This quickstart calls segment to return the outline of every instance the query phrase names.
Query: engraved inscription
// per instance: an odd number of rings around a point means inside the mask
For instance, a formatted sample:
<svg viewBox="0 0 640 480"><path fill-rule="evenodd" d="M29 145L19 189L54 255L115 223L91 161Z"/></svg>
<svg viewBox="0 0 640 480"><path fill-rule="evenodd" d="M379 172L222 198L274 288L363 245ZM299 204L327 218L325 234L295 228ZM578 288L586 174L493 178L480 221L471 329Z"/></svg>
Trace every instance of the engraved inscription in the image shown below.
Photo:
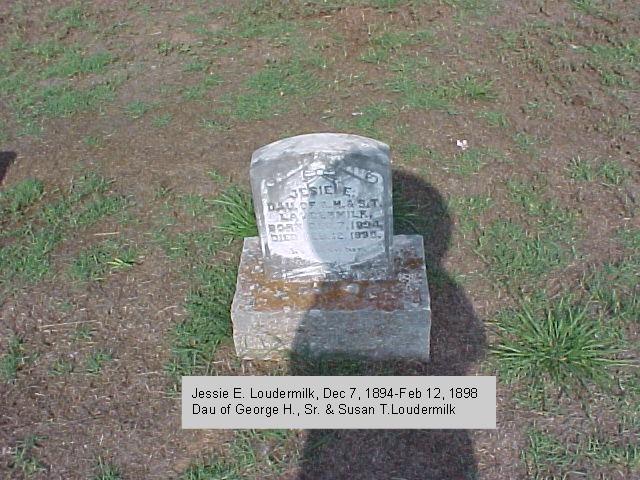
<svg viewBox="0 0 640 480"><path fill-rule="evenodd" d="M383 250L385 234L384 223L384 208L381 192L381 176L377 172L355 167L339 169L317 163L311 168L304 168L295 176L279 182L274 178L266 179L264 183L265 214L266 226L272 252L285 256L306 255L321 261L325 255L353 257L354 253L370 250ZM307 243L307 248L300 243Z"/></svg>
<svg viewBox="0 0 640 480"><path fill-rule="evenodd" d="M327 133L297 136L275 142L256 151L252 157L251 182L262 249L265 256L265 271L273 278L303 279L308 278L387 278L392 238L391 172L388 146L372 139L351 135Z"/></svg>

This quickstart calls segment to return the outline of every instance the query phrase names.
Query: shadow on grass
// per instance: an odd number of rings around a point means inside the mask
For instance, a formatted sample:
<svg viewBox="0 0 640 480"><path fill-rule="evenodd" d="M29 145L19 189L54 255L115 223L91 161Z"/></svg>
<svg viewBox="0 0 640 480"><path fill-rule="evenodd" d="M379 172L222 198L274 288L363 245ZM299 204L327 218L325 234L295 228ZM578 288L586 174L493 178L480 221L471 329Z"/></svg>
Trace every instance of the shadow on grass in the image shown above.
<svg viewBox="0 0 640 480"><path fill-rule="evenodd" d="M484 356L485 346L484 329L462 289L447 275L441 264L450 242L452 223L442 197L434 187L407 172L394 171L394 204L409 206L409 215L396 217L395 234L410 233L424 235L432 314L430 362L407 361L395 362L372 362L347 358L343 355L316 359L294 355L292 359L291 375L466 375L470 365ZM467 430L312 430L305 445L301 472L296 480L324 480L341 479L358 480L395 479L399 480L450 479L476 479L477 469L470 434ZM309 344L301 331L294 340L294 347Z"/></svg>
<svg viewBox="0 0 640 480"><path fill-rule="evenodd" d="M10 166L15 160L17 157L16 153L11 151L0 151L0 184L1 184Z"/></svg>

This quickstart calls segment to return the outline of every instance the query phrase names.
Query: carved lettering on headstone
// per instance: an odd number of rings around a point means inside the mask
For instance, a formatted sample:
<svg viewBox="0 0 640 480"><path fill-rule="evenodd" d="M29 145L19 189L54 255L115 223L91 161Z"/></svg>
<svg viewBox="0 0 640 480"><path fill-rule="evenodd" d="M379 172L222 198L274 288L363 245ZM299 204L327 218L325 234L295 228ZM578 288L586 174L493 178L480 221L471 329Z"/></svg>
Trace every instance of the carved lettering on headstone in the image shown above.
<svg viewBox="0 0 640 480"><path fill-rule="evenodd" d="M392 229L391 183L389 151L385 144L363 137L339 134L316 134L294 137L268 145L256 151L252 157L251 178L254 201L267 273L273 278L304 279L315 277L324 279L339 278L383 278L388 274Z"/></svg>

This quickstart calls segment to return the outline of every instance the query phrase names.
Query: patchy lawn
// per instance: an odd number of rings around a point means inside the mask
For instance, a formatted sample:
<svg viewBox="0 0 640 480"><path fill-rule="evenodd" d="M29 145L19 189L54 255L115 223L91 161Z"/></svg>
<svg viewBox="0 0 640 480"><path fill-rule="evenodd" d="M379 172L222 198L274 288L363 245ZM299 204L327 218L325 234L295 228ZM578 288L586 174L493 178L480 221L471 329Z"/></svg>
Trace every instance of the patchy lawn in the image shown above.
<svg viewBox="0 0 640 480"><path fill-rule="evenodd" d="M640 478L640 380L637 369L640 304L640 118L640 9L629 1L568 0L553 2L514 0L195 1L178 3L27 1L0 4L0 292L0 477L23 479L389 479ZM396 227L424 234L433 311L432 362L427 365L357 365L339 359L318 365L296 358L281 362L240 362L233 353L229 307L242 237L255 231L248 192L248 170L251 151L283 136L326 131L362 134L389 143L393 156ZM366 372L437 375L490 374L498 375L498 430L491 431L181 431L178 379L184 374L353 374Z"/></svg>

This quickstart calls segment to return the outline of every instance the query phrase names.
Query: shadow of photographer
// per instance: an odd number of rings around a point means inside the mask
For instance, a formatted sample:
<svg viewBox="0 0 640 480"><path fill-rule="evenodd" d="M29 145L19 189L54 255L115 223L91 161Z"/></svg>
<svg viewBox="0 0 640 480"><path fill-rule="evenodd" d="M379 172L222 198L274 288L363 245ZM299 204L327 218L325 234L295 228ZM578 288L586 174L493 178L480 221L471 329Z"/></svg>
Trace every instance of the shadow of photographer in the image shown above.
<svg viewBox="0 0 640 480"><path fill-rule="evenodd" d="M369 361L342 355L332 355L316 358L293 353L290 375L422 375L426 376L465 375L471 364L483 356L485 348L484 329L462 289L450 278L441 266L451 238L452 222L443 198L435 188L410 173L393 170L395 219L395 234L421 234L424 239L432 315L430 361L426 363L417 361ZM302 468L296 480L330 480L334 479L365 480L471 479L476 477L477 471L470 434L465 430L311 430L304 446ZM293 343L293 352L300 352L308 342L304 330L298 330Z"/></svg>

